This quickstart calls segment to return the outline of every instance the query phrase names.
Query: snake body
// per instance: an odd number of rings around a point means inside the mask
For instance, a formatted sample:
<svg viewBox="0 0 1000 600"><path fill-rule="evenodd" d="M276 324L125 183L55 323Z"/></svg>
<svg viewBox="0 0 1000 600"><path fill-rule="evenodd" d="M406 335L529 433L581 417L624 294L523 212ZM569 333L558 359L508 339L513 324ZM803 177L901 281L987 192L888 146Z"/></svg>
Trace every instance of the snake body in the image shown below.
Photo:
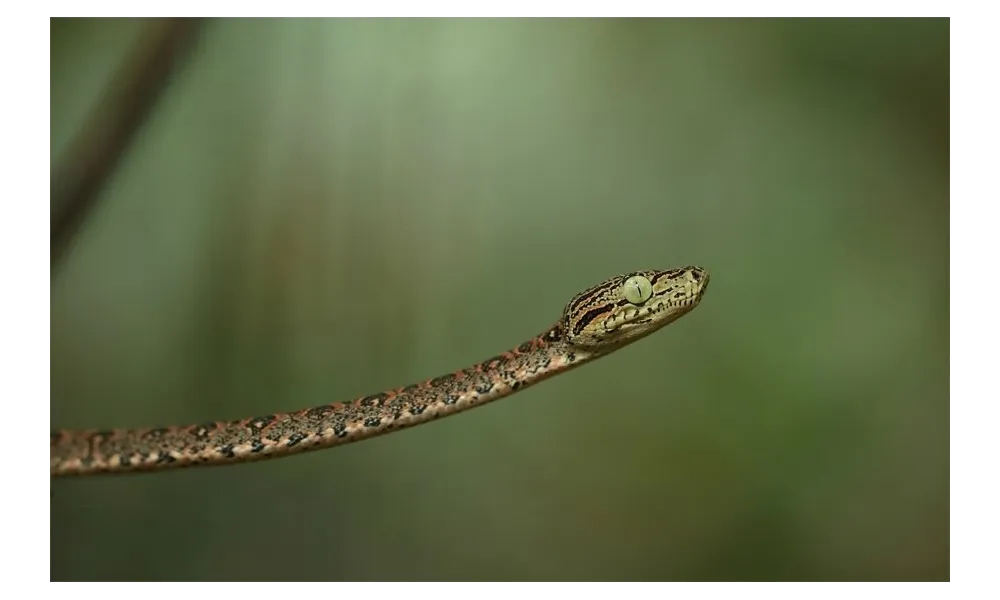
<svg viewBox="0 0 1000 600"><path fill-rule="evenodd" d="M50 476L84 475L159 470L188 466L233 464L283 456L350 443L427 422L502 398L543 380L614 351L667 325L699 305L710 278L705 270L694 266L667 270L640 271L614 277L576 295L566 306L560 319L541 334L508 351L473 366L420 383L344 402L332 403L283 414L182 426L138 429L58 431L51 432Z"/></svg>

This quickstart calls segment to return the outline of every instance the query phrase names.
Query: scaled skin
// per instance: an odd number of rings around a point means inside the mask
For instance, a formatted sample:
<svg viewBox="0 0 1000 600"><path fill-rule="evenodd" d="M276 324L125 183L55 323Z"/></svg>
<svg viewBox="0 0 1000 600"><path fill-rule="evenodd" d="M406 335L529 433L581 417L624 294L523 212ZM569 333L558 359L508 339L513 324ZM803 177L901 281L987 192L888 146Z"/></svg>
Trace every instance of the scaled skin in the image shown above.
<svg viewBox="0 0 1000 600"><path fill-rule="evenodd" d="M50 475L57 476L136 472L202 465L226 465L284 456L350 443L426 422L496 400L618 349L656 331L691 311L700 303L710 278L706 270L694 266L675 269L639 271L616 276L578 294L567 304L560 319L542 334L486 361L434 379L342 403L327 404L290 413L210 423L149 429L98 431L58 431L51 434Z"/></svg>

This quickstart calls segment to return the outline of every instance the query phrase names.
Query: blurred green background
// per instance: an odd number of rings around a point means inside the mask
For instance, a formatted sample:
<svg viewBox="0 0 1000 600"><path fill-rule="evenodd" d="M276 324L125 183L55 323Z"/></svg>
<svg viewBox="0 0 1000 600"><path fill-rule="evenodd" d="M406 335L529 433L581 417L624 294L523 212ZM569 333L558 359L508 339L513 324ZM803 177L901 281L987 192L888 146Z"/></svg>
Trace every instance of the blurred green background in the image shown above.
<svg viewBox="0 0 1000 600"><path fill-rule="evenodd" d="M51 507L51 578L149 580L552 580L940 580L949 578L949 398L948 394L949 24L947 20L225 20L208 22L195 50L135 139L51 283L51 428L143 426L237 418L350 398L442 374L489 357L544 330L575 292L621 271L700 264L712 271L712 285L699 309L662 332L606 358L494 404L421 427L337 449L257 464L116 478L53 481ZM57 163L147 23L127 20L53 20L51 26L51 161Z"/></svg>

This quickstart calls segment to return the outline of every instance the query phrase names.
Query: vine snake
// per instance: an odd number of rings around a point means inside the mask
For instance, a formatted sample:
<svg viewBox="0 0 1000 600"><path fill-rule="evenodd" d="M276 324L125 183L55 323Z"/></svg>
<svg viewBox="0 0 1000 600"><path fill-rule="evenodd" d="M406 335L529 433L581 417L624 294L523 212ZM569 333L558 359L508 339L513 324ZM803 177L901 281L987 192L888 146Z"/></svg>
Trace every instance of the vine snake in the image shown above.
<svg viewBox="0 0 1000 600"><path fill-rule="evenodd" d="M536 383L610 353L652 333L691 311L701 301L710 277L703 268L691 266L676 269L639 271L614 277L576 295L567 304L560 319L541 334L508 351L473 366L423 382L345 402L332 403L283 414L191 425L140 429L57 431L51 433L50 476L86 475L161 470L186 466L234 464L283 456L350 443L427 422L506 397Z"/></svg>

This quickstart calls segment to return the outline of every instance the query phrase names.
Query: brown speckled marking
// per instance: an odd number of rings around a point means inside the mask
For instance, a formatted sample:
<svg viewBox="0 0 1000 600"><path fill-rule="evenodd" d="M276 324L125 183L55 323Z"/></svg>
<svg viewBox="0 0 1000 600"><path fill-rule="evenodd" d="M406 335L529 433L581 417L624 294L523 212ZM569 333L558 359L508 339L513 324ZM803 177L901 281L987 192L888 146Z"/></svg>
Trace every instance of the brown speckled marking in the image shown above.
<svg viewBox="0 0 1000 600"><path fill-rule="evenodd" d="M51 432L50 474L56 476L147 471L201 465L225 465L278 457L354 442L429 421L496 400L618 349L667 325L698 305L708 284L709 274L696 266L664 271L640 271L615 277L578 294L568 303L559 321L540 335L479 364L423 382L353 400L312 407L289 413L220 422L160 428L102 431L92 430ZM652 296L638 305L625 300L622 284L631 276L643 276L651 282Z"/></svg>

